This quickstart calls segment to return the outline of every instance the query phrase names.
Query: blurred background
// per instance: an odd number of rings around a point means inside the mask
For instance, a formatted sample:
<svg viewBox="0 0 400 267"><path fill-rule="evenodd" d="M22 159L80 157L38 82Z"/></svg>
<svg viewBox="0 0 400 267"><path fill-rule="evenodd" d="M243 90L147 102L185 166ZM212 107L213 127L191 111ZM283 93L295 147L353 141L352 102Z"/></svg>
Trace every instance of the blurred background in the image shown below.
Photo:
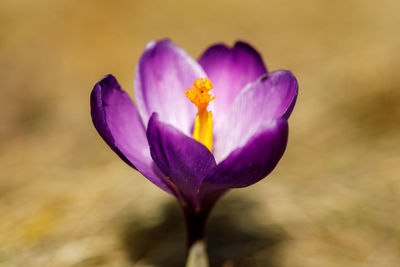
<svg viewBox="0 0 400 267"><path fill-rule="evenodd" d="M133 76L135 65L147 41L168 37L196 58L211 44L221 42L231 45L238 39L248 41L261 52L269 70L291 69L298 79L301 91L290 121L290 136L286 153L278 166L268 178L251 187L232 191L219 202L211 215L208 231L209 250L212 266L235 267L242 266L303 267L364 266L400 266L400 74L400 2L393 0L366 0L342 1L314 0L292 1L146 1L62 0L54 1L0 0L0 266L138 266L183 266L185 254L185 233L181 214L174 198L163 192L125 164L109 149L94 129L90 118L89 95L95 83L105 74L113 73L127 92L133 97Z"/></svg>

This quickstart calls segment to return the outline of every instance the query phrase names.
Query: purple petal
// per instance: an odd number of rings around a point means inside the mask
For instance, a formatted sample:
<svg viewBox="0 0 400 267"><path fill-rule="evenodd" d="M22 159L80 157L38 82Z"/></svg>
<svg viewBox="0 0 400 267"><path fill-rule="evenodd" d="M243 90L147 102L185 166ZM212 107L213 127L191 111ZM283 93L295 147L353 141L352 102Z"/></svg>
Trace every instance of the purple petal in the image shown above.
<svg viewBox="0 0 400 267"><path fill-rule="evenodd" d="M251 138L244 146L235 150L224 160L218 165L214 173L204 180L200 188L199 197L203 207L212 206L215 201L227 190L231 188L245 187L255 183L267 176L275 167L285 151L288 135L288 125L286 119L277 119L259 133Z"/></svg>
<svg viewBox="0 0 400 267"><path fill-rule="evenodd" d="M252 82L267 72L266 68L260 55L255 49L248 44L243 42L237 42L233 48L229 48L222 44L215 45L207 49L200 58L199 62L209 77L214 87L213 92L216 97L215 101L211 102L211 106L216 120L229 108L236 96L247 83Z"/></svg>
<svg viewBox="0 0 400 267"><path fill-rule="evenodd" d="M171 193L171 191L157 175L153 168L153 164L143 124L135 107L128 95L122 90L115 78L111 75L107 75L99 82L95 86L91 94L91 114L94 125L107 144L128 164L139 171L152 182L164 190Z"/></svg>
<svg viewBox="0 0 400 267"><path fill-rule="evenodd" d="M187 135L191 135L192 126L196 115L197 109L185 96L186 89L192 86L193 82L198 78L205 78L206 74L198 63L193 59L181 48L175 45L169 40L157 41L148 43L145 50L140 59L135 74L135 93L136 101L140 114L145 125L153 112L158 113L161 121L172 125Z"/></svg>
<svg viewBox="0 0 400 267"><path fill-rule="evenodd" d="M209 173L213 171L216 165L214 158L210 151L202 144L187 136L172 126L162 123L155 112L150 119L147 130L147 135L150 146L151 156L159 168L171 181L178 189L188 203L196 207L197 205L197 195L199 187L202 181Z"/></svg>
<svg viewBox="0 0 400 267"><path fill-rule="evenodd" d="M259 133L278 118L283 118L287 119L290 115L297 97L298 87L296 79L290 71L276 71L270 73L247 85L236 98L229 110L224 115L224 119L215 125L214 155L218 163L226 157L233 151L247 143L250 138Z"/></svg>

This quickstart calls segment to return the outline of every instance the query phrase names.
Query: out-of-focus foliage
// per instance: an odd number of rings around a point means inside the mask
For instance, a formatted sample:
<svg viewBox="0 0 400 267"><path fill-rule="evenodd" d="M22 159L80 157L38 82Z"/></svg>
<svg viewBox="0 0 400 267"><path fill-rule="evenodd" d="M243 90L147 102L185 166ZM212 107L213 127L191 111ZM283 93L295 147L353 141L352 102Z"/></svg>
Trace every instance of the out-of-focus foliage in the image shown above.
<svg viewBox="0 0 400 267"><path fill-rule="evenodd" d="M89 95L93 85L105 74L113 73L132 97L134 67L146 43L151 40L169 37L196 58L210 43L221 42L231 44L237 39L247 40L260 50L270 71L280 68L291 69L299 80L300 94L290 122L290 137L287 151L277 168L267 179L249 188L230 192L211 215L209 230L210 263L216 266L330 267L337 266L397 266L400 261L400 155L400 77L398 73L400 66L400 2L393 0L322 1L318 0L290 1L122 1L68 0L52 1L2 0L0 11L0 212L0 266L181 266L184 255L184 231L181 216L173 199L124 164L104 143L95 131L89 116Z"/></svg>

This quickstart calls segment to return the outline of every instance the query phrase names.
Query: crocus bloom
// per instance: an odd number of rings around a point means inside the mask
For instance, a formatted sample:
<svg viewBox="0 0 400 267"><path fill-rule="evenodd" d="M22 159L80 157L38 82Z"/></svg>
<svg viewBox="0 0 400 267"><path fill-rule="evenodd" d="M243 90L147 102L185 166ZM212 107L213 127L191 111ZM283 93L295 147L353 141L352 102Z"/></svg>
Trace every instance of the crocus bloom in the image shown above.
<svg viewBox="0 0 400 267"><path fill-rule="evenodd" d="M184 51L167 39L148 43L137 65L134 78L136 105L120 87L113 75L106 75L95 86L91 95L91 112L93 123L101 136L120 158L160 188L176 197L183 208L188 226L189 245L203 238L205 220L217 199L230 189L249 186L261 180L273 170L282 156L286 147L288 135L288 120L297 98L298 86L296 79L291 72L283 70L268 72L259 53L247 43L237 42L232 49L220 44L212 46L205 51L197 62Z"/></svg>

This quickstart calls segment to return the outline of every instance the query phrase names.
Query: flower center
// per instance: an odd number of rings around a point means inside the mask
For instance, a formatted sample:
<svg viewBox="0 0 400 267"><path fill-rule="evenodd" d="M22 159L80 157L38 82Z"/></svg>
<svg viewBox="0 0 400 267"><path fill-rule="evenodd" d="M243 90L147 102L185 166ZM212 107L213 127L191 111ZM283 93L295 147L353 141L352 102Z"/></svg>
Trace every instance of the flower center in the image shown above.
<svg viewBox="0 0 400 267"><path fill-rule="evenodd" d="M191 102L197 106L198 110L196 117L193 133L193 138L207 147L212 152L212 128L213 124L212 117L212 113L207 111L207 107L210 101L214 100L216 97L211 95L210 91L213 87L210 80L207 78L202 78L200 79L196 79L192 87L186 90L185 95Z"/></svg>

